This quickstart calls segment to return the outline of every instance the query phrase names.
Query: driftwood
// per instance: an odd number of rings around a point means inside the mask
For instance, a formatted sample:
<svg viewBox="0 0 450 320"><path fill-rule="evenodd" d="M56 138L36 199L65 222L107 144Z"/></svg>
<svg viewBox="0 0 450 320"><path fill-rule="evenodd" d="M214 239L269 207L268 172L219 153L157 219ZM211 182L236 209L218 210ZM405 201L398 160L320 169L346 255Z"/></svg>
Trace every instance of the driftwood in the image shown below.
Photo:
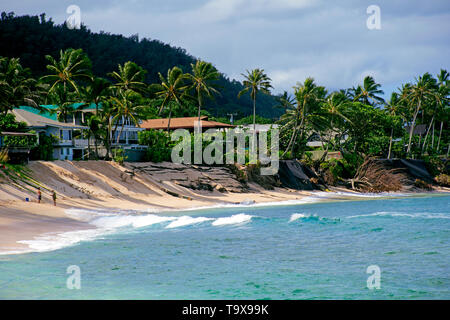
<svg viewBox="0 0 450 320"><path fill-rule="evenodd" d="M379 192L398 191L402 189L407 177L403 169L389 169L381 164L370 159L366 159L362 165L358 169L353 179L350 179L351 187L352 189L365 192Z"/></svg>

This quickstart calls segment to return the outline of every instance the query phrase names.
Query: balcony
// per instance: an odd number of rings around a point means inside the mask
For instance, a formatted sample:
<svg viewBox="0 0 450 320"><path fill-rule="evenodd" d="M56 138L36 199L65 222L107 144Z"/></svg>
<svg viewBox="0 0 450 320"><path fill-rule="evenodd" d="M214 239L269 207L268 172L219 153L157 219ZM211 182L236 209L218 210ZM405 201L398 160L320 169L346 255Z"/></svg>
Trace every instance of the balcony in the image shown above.
<svg viewBox="0 0 450 320"><path fill-rule="evenodd" d="M86 148L90 145L92 148L95 144L95 139L74 139L73 142L74 147L81 148Z"/></svg>

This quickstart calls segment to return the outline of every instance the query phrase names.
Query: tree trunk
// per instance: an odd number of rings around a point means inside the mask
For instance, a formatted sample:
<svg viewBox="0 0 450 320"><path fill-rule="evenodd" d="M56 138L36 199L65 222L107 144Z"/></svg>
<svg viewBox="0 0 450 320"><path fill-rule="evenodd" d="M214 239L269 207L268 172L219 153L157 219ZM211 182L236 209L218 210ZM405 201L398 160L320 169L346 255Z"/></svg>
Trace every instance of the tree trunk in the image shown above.
<svg viewBox="0 0 450 320"><path fill-rule="evenodd" d="M434 121L434 114L433 116L428 127L425 138L424 139L423 146L422 144L422 149L421 153L423 154L427 143L429 133L432 126L432 124Z"/></svg>
<svg viewBox="0 0 450 320"><path fill-rule="evenodd" d="M440 144L441 138L441 136L443 128L443 121L441 121L440 132L438 140L437 149L438 153L439 151Z"/></svg>
<svg viewBox="0 0 450 320"><path fill-rule="evenodd" d="M413 119L411 126L409 135L409 139L407 151L407 155L409 156L411 151L411 145L412 137L414 130L414 128L416 120L418 113L420 110L421 101L419 99L419 103L414 114Z"/></svg>
<svg viewBox="0 0 450 320"><path fill-rule="evenodd" d="M201 102L200 95L198 92L198 120L199 124L201 120L200 117L201 119Z"/></svg>
<svg viewBox="0 0 450 320"><path fill-rule="evenodd" d="M168 121L168 126L167 130L170 135L170 124L171 120L172 106L170 106L169 116Z"/></svg>
<svg viewBox="0 0 450 320"><path fill-rule="evenodd" d="M393 128L391 128L390 140L389 145L388 155L387 159L390 159L391 155L392 146L393 134Z"/></svg>
<svg viewBox="0 0 450 320"><path fill-rule="evenodd" d="M435 129L435 125L434 120L433 118L432 133L432 150L434 150L434 141Z"/></svg>

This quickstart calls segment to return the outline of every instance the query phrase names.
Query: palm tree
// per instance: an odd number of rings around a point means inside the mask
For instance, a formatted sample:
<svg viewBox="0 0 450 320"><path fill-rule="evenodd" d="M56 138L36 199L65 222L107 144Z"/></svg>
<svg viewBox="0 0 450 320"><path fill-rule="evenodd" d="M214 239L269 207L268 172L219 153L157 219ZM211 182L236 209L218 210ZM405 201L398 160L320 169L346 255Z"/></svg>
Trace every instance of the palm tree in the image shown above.
<svg viewBox="0 0 450 320"><path fill-rule="evenodd" d="M282 156L283 157L288 151L292 151L299 131L301 132L301 136L303 136L303 130L305 122L307 116L309 111L312 110L315 105L317 105L319 98L323 93L323 87L319 87L314 83L314 79L309 77L305 80L303 84L299 83L294 87L295 93L294 91L296 102L296 108L290 111L286 116L290 115L291 120L287 123L284 127L292 126L293 131L292 132L291 138L285 151Z"/></svg>
<svg viewBox="0 0 450 320"><path fill-rule="evenodd" d="M56 94L58 104L64 104L68 112L70 111L69 105L75 102L71 99L68 99L74 97L73 93L80 96L79 83L82 82L91 82L92 78L91 66L91 62L82 49L68 49L64 51L61 50L59 60L58 60L47 54L46 59L51 63L46 66L50 73L50 74L43 76L40 80L52 84L49 90L49 94ZM66 121L66 115L64 115L64 121Z"/></svg>
<svg viewBox="0 0 450 320"><path fill-rule="evenodd" d="M94 77L90 85L85 88L82 93L83 98L84 102L78 109L83 109L90 106L91 104L95 104L95 114L87 119L87 123L90 129L89 135L93 134L95 141L94 139L95 149L95 155L98 160L99 155L98 152L98 141L99 136L98 132L101 128L101 124L99 119L99 109L100 105L104 103L108 99L110 95L110 91L111 83L107 80L103 78L98 77Z"/></svg>
<svg viewBox="0 0 450 320"><path fill-rule="evenodd" d="M122 65L118 64L118 70L108 74L110 76L117 82L113 86L125 91L128 90L132 90L139 93L144 93L146 90L146 86L144 82L147 71L133 62L129 61Z"/></svg>
<svg viewBox="0 0 450 320"><path fill-rule="evenodd" d="M140 95L135 92L131 90L124 91L119 89L119 94L110 98L113 108L114 115L111 122L115 124L115 128L114 133L117 132L117 128L119 124L119 119L122 119L120 132L117 135L117 139L116 143L119 144L120 138L124 128L126 120L128 119L133 122L136 126L140 127L138 116L139 110L145 107L141 106L136 103Z"/></svg>
<svg viewBox="0 0 450 320"><path fill-rule="evenodd" d="M381 85L375 82L374 78L370 76L366 76L363 81L363 85L358 85L358 87L350 89L350 94L353 98L354 101L358 101L363 103L372 105L379 103L384 103L384 99L378 95L384 94L383 90L379 89ZM373 101L370 103L369 99Z"/></svg>
<svg viewBox="0 0 450 320"><path fill-rule="evenodd" d="M345 116L342 110L350 103L347 98L345 92L340 91L338 92L333 92L325 99L321 105L321 110L324 114L325 119L328 120L329 130L329 136L327 140L327 146L325 151L320 162L324 161L328 152L329 146L333 138L336 133L336 129L335 127L339 121L339 120L351 123L353 122ZM340 146L341 137L337 137L337 142Z"/></svg>
<svg viewBox="0 0 450 320"><path fill-rule="evenodd" d="M87 136L88 144L88 160L90 157L91 152L90 149L90 139L93 135L94 139L95 151L95 159L98 159L98 147L97 140L99 139L100 135L100 131L102 126L102 122L98 114L91 114L88 118L87 116L86 123L88 127L89 127Z"/></svg>
<svg viewBox="0 0 450 320"><path fill-rule="evenodd" d="M283 94L276 98L279 104L276 106L274 107L278 108L281 108L287 111L287 110L294 109L295 101L295 99L286 91L284 91Z"/></svg>
<svg viewBox="0 0 450 320"><path fill-rule="evenodd" d="M213 98L213 94L219 94L219 93L215 86L214 82L218 80L220 75L216 68L210 63L201 60L197 60L195 65L191 63L192 74L187 74L188 79L192 82L192 89L194 89L196 93L198 105L198 121L200 124L201 109L203 102L204 97Z"/></svg>
<svg viewBox="0 0 450 320"><path fill-rule="evenodd" d="M244 89L238 93L238 99L244 94L250 91L250 95L253 101L253 130L256 135L256 97L258 92L260 91L267 94L270 94L270 88L272 88L270 83L271 79L265 74L263 69L254 69L250 71L246 70L247 74L242 74L246 80L243 81Z"/></svg>
<svg viewBox="0 0 450 320"><path fill-rule="evenodd" d="M438 119L440 118L440 129L438 141L437 145L437 149L439 152L440 143L442 134L443 126L444 121L446 117L446 111L449 105L449 100L450 84L449 80L450 74L445 70L441 69L438 78L438 84L439 88L438 90L438 94L440 98L440 107L439 111L437 115Z"/></svg>
<svg viewBox="0 0 450 320"><path fill-rule="evenodd" d="M112 84L107 80L103 78L99 77L94 77L91 83L84 89L82 93L82 97L84 102L83 107L86 107L94 104L96 108L96 114L99 110L99 105L108 98L109 94L109 90Z"/></svg>
<svg viewBox="0 0 450 320"><path fill-rule="evenodd" d="M244 94L250 91L250 95L253 101L253 134L252 153L256 156L256 97L258 92L260 91L263 93L270 94L270 88L272 88L270 83L271 79L265 74L263 69L258 69L258 68L250 71L246 70L247 74L242 74L246 80L243 81L244 89L238 93L238 99Z"/></svg>
<svg viewBox="0 0 450 320"><path fill-rule="evenodd" d="M406 93L405 97L408 101L409 105L413 108L414 112L409 134L409 139L407 153L409 156L411 152L411 143L415 125L417 117L424 103L429 99L435 96L436 81L429 73L425 73L425 74L417 79L415 84L409 87Z"/></svg>
<svg viewBox="0 0 450 320"><path fill-rule="evenodd" d="M181 106L183 105L183 99L187 97L188 98L192 98L185 92L188 88L184 81L186 78L181 69L177 67L172 67L174 68L168 70L166 79L161 73L158 73L161 83L162 84L152 84L149 88L160 101L159 114L166 108L169 107L168 128L168 132L170 129L170 124L172 112L173 102Z"/></svg>
<svg viewBox="0 0 450 320"><path fill-rule="evenodd" d="M386 109L388 113L392 116L396 116L398 112L398 109L400 101L401 100L398 94L399 93L393 92L390 99L386 104ZM389 144L388 154L387 159L390 159L391 155L392 145L393 139L394 127L392 124L391 130Z"/></svg>
<svg viewBox="0 0 450 320"><path fill-rule="evenodd" d="M21 106L22 105L27 105L41 110L44 109L38 105L44 94L43 88L37 84L36 80L32 78L30 69L22 67L18 58L12 58L0 57L0 112L6 115L8 111Z"/></svg>

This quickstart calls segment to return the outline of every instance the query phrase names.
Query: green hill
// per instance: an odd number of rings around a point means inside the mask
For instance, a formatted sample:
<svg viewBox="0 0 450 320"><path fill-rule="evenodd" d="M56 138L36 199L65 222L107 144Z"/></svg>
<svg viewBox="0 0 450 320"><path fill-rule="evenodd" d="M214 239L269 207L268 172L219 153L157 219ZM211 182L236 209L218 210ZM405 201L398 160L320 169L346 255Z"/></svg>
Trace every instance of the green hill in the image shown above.
<svg viewBox="0 0 450 320"><path fill-rule="evenodd" d="M38 16L16 16L12 13L2 12L0 23L0 56L19 57L23 66L30 68L36 77L42 76L46 71L46 64L45 55L58 56L60 49L73 48L82 48L92 61L94 75L106 77L107 73L117 69L117 65L129 61L133 61L148 71L146 82L151 83L158 81L157 75L158 71L166 75L167 70L174 66L179 66L185 72L190 71L190 63L194 62L196 58L188 54L185 49L173 47L158 40L144 38L139 40L137 35L128 37L103 32L97 33L91 32L85 25L78 29L68 29L65 24L57 25L50 19L46 19L45 14ZM237 119L252 114L252 103L248 95L242 97L238 100L237 95L242 88L242 84L238 81L230 79L222 74L219 83L221 95L213 101L208 101L206 108L213 116L220 117L232 112L238 114ZM272 118L278 117L282 112L274 107L276 101L274 96L260 94L257 100L257 113L263 117Z"/></svg>

